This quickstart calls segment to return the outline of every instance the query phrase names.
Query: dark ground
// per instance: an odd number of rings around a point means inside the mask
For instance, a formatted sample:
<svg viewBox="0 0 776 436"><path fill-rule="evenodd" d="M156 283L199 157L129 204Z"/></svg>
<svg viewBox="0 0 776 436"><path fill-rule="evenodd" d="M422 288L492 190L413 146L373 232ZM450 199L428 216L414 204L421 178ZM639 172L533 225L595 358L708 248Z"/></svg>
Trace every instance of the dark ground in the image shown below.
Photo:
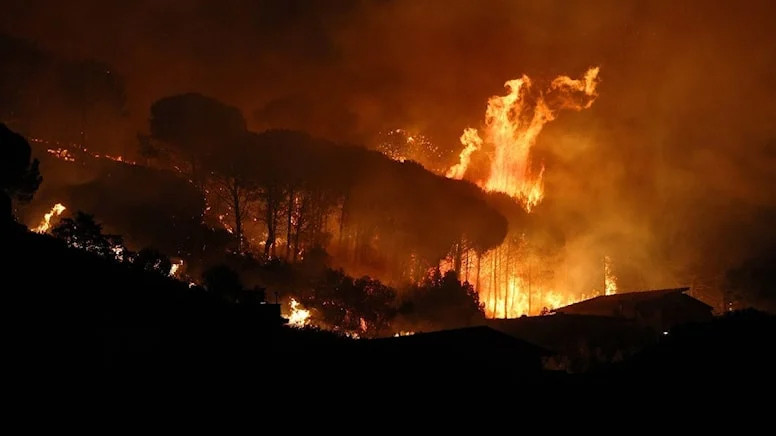
<svg viewBox="0 0 776 436"><path fill-rule="evenodd" d="M446 393L474 395L553 395L558 392L590 392L634 396L671 393L692 394L701 386L703 392L769 390L774 381L776 324L774 316L754 311L734 312L707 323L679 326L664 338L621 363L601 366L582 375L541 369L540 358L546 351L485 327L405 338L355 341L314 329L299 330L280 325L274 317L220 299L199 288L150 272L141 271L65 246L61 240L16 229L3 234L0 272L8 324L8 363L11 385L18 385L25 396L51 391L67 392L71 389L117 393L129 389L148 393L166 389L179 393L237 389L263 396L294 401L344 396L358 403L360 397L401 395L417 400Z"/></svg>

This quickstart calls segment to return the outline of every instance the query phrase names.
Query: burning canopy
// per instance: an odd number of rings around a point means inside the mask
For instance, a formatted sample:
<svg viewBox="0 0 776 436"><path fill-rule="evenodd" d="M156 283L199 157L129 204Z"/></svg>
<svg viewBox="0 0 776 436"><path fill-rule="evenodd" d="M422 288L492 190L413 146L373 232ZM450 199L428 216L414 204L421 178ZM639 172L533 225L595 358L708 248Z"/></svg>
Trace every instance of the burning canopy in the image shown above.
<svg viewBox="0 0 776 436"><path fill-rule="evenodd" d="M544 165L535 165L531 158L531 150L545 124L555 119L558 112L564 109L581 110L590 107L596 98L599 67L589 68L581 79L575 80L567 76L556 77L545 87L535 87L529 77L524 75L519 79L510 80L504 83L509 92L506 96L494 96L489 99L482 131L472 128L466 128L459 141L466 147L460 153L459 162L448 170L447 177L459 179L466 177L477 181L478 185L489 191L503 192L520 201L528 212L540 202L543 196L542 180ZM489 162L489 170L485 175L467 174L474 153L485 153Z"/></svg>

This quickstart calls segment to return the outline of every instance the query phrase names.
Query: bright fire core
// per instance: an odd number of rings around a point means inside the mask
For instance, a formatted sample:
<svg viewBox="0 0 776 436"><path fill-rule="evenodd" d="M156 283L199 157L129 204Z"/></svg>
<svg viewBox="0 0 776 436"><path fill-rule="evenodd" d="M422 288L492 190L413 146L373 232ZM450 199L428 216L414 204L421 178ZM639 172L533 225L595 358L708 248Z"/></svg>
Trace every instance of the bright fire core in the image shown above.
<svg viewBox="0 0 776 436"><path fill-rule="evenodd" d="M508 94L489 98L482 129L466 128L460 138L463 148L459 156L459 162L447 171L447 177L472 180L485 190L505 193L517 201L530 214L544 197L543 179L545 168L542 162L537 163L532 161L532 149L544 126L555 119L560 111L566 109L579 111L590 107L596 99L599 67L590 68L579 80L560 75L544 86L535 85L527 75L505 82ZM461 268L461 278L475 285L487 316L495 318L510 318L528 314L537 314L546 309L556 308L583 299L585 295L570 295L556 291L554 280L548 280L549 260L536 256L533 249L526 241L525 234L512 230L500 247L479 256L471 256L467 251L466 259ZM470 165L476 153L490 161L488 175L469 174ZM616 291L615 277L611 272L611 261L607 256L605 268L604 294L610 295Z"/></svg>

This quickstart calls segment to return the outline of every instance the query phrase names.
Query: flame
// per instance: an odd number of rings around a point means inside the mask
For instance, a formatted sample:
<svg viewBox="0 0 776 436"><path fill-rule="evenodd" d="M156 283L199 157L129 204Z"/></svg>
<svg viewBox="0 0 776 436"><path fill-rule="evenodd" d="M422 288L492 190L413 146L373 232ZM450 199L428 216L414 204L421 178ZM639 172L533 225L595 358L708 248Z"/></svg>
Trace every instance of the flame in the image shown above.
<svg viewBox="0 0 776 436"><path fill-rule="evenodd" d="M179 263L174 263L172 264L169 272L169 276L174 278L184 264L184 260L182 258Z"/></svg>
<svg viewBox="0 0 776 436"><path fill-rule="evenodd" d="M459 162L448 169L446 177L457 179L466 178L474 153L483 153L489 160L489 172L485 177L470 176L482 189L505 193L518 201L529 214L544 198L544 165L532 162L531 151L544 126L555 119L560 111L566 109L579 111L590 107L597 97L596 88L598 81L599 67L592 67L579 79L562 76L557 77L548 84L538 88L527 75L505 82L508 94L489 98L482 129L466 128L460 138L463 148L459 155ZM474 283L487 317L507 318L544 313L558 307L579 301L586 297L558 292L553 285L532 273L532 265L528 258L530 252L525 243L525 235L519 235L518 242L507 240L499 247L484 254L474 262L467 261L462 267L461 278Z"/></svg>
<svg viewBox="0 0 776 436"><path fill-rule="evenodd" d="M617 293L617 278L614 274L612 270L612 262L610 256L605 256L604 259L605 286L605 295L613 295Z"/></svg>
<svg viewBox="0 0 776 436"><path fill-rule="evenodd" d="M375 145L375 149L390 159L400 162L413 161L419 163L430 171L437 173L444 173L446 169L438 166L444 157L445 153L427 137L417 130L398 128L379 133Z"/></svg>
<svg viewBox="0 0 776 436"><path fill-rule="evenodd" d="M509 90L507 95L490 97L485 116L485 124L482 132L472 128L465 129L460 139L464 147L459 156L459 162L448 170L446 177L460 179L464 177L471 161L472 154L481 150L487 151L490 158L490 172L487 178L479 182L480 187L490 191L503 192L520 201L526 211L530 212L543 199L543 164L537 172L531 160L531 150L545 124L553 120L561 109L581 110L590 107L597 96L596 91L599 67L589 68L582 79L572 79L567 76L560 76L554 79L547 88L537 94L533 92L531 79L525 75L520 78L507 81L504 86Z"/></svg>
<svg viewBox="0 0 776 436"><path fill-rule="evenodd" d="M47 233L51 226L51 219L54 217L59 216L67 209L64 205L60 203L56 203L49 212L45 214L41 222L33 231L39 233Z"/></svg>
<svg viewBox="0 0 776 436"><path fill-rule="evenodd" d="M466 146L459 154L459 163L451 167L446 174L447 178L462 179L471 160L471 155L481 147L482 141L476 129L470 128L466 128L459 141Z"/></svg>
<svg viewBox="0 0 776 436"><path fill-rule="evenodd" d="M220 223L228 233L233 234L233 230L231 226L227 223L226 223L225 219L224 219L226 215L224 214L218 214L218 219Z"/></svg>
<svg viewBox="0 0 776 436"><path fill-rule="evenodd" d="M289 325L299 328L304 326L308 324L310 316L310 311L302 308L300 304L293 298L291 298L290 301L291 314L288 317Z"/></svg>
<svg viewBox="0 0 776 436"><path fill-rule="evenodd" d="M75 162L75 157L70 153L68 149L62 148L57 148L55 149L47 149L47 152L51 154L60 159L70 162Z"/></svg>
<svg viewBox="0 0 776 436"><path fill-rule="evenodd" d="M402 330L394 334L394 337L409 336L413 335L416 333L413 331L404 331Z"/></svg>
<svg viewBox="0 0 776 436"><path fill-rule="evenodd" d="M549 313L554 309L590 298L587 294L580 295L560 292L544 281L539 279L531 270L538 268L529 264L526 258L515 256L514 252L508 262L510 248L507 248L505 244L482 256L480 260L479 279L476 262L468 261L464 262L459 277L475 286L487 318L515 318L525 315L537 315ZM440 260L439 269L442 274L453 269L453 261L449 258ZM435 273L433 267L428 274Z"/></svg>
<svg viewBox="0 0 776 436"><path fill-rule="evenodd" d="M79 144L65 143L61 143L57 141L49 141L38 138L30 138L32 142L51 145L56 143L57 147L53 148L48 148L46 151L57 158L69 162L76 162L76 154L87 155L96 159L106 159L121 163L128 165L136 166L137 162L128 159L120 155L102 155L98 153L93 153L88 150L89 149Z"/></svg>

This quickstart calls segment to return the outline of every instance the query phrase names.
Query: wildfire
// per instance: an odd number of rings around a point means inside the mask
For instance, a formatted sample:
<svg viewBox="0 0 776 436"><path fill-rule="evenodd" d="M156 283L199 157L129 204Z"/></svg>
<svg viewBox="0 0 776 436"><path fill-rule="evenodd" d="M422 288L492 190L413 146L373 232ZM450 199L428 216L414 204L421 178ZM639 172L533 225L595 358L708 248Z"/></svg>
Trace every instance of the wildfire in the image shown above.
<svg viewBox="0 0 776 436"><path fill-rule="evenodd" d="M544 126L555 118L560 111L566 109L579 111L590 107L596 99L599 67L592 67L579 79L562 76L557 77L546 85L536 86L527 75L506 82L507 95L490 97L486 110L484 126L480 129L466 128L460 138L463 148L459 155L459 162L446 171L447 178L463 179L468 176L485 190L505 193L515 199L529 214L544 198L544 165L532 162L531 150ZM535 265L530 259L532 249L525 243L525 234L511 236L499 247L472 260L467 252L460 276L474 284L488 317L507 318L544 313L558 307L579 301L586 297L558 292L546 273L549 267L547 258ZM474 153L481 153L489 159L489 171L487 175L467 175ZM613 292L616 287L612 279Z"/></svg>
<svg viewBox="0 0 776 436"><path fill-rule="evenodd" d="M220 223L228 233L233 234L233 229L224 219L226 215L222 214L218 214L218 219Z"/></svg>
<svg viewBox="0 0 776 436"><path fill-rule="evenodd" d="M617 278L614 274L612 270L612 262L610 256L605 256L604 259L605 290L605 295L612 295L616 294L617 290Z"/></svg>
<svg viewBox="0 0 776 436"><path fill-rule="evenodd" d="M547 88L536 93L532 88L532 81L525 75L518 79L506 81L505 86L509 91L508 95L491 97L488 101L482 132L472 128L465 129L460 139L464 147L459 156L459 162L448 170L446 177L460 179L465 176L473 153L482 150L490 155L490 172L487 178L479 183L485 190L503 192L520 201L524 208L529 212L543 199L543 165L537 170L531 160L531 150L545 124L555 119L561 109L581 110L590 107L597 96L596 91L599 67L588 69L582 79L575 80L565 76L556 77Z"/></svg>
<svg viewBox="0 0 776 436"><path fill-rule="evenodd" d="M437 146L428 137L417 131L398 128L379 134L375 148L384 155L396 161L403 162L410 160L422 164L426 169L440 174L445 172L446 168L439 166L443 159L444 155L443 151Z"/></svg>
<svg viewBox="0 0 776 436"><path fill-rule="evenodd" d="M130 165L136 165L138 164L134 161L129 160L120 155L115 156L106 154L102 156L103 158ZM95 157L98 158L101 156L96 154Z"/></svg>
<svg viewBox="0 0 776 436"><path fill-rule="evenodd" d="M184 263L183 259L181 259L179 263L174 263L172 264L169 272L169 276L171 277L175 277L176 275L182 267Z"/></svg>
<svg viewBox="0 0 776 436"><path fill-rule="evenodd" d="M75 157L70 153L68 149L60 148L54 149L47 149L47 152L51 154L60 159L70 162L75 162Z"/></svg>
<svg viewBox="0 0 776 436"><path fill-rule="evenodd" d="M467 169L471 159L471 155L482 147L482 141L476 129L470 128L466 128L459 141L466 146L459 155L459 163L451 167L448 171L446 175L449 178L462 179Z"/></svg>
<svg viewBox="0 0 776 436"><path fill-rule="evenodd" d="M57 158L69 162L76 162L76 154L89 156L96 159L106 159L129 165L138 165L135 161L130 160L120 155L113 155L94 153L90 152L87 148L77 144L62 143L54 141L48 141L38 138L31 138L32 143L33 142L51 145L55 144L60 146L53 148L48 148L46 151Z"/></svg>
<svg viewBox="0 0 776 436"><path fill-rule="evenodd" d="M40 233L47 233L51 226L51 219L55 217L59 216L67 209L64 205L60 203L56 203L49 212L45 214L41 222L33 231Z"/></svg>
<svg viewBox="0 0 776 436"><path fill-rule="evenodd" d="M294 298L290 298L290 304L291 312L289 316L288 315L289 325L297 328L302 327L308 324L310 316L310 311L302 308L300 304Z"/></svg>
<svg viewBox="0 0 776 436"><path fill-rule="evenodd" d="M415 334L415 332L413 331L404 331L402 330L394 334L394 337L411 336Z"/></svg>

